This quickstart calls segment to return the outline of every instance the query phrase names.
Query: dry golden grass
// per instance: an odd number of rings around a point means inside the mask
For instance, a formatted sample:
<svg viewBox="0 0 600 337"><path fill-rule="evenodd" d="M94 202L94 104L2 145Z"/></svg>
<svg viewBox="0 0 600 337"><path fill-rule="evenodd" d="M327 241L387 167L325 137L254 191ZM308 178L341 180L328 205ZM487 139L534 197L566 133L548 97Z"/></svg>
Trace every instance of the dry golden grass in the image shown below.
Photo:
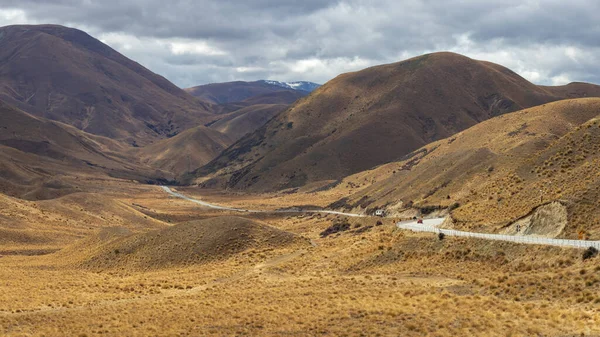
<svg viewBox="0 0 600 337"><path fill-rule="evenodd" d="M345 179L329 193L352 191L336 205L362 212L367 208L386 207L392 214L401 216L403 211L433 206L445 208L453 205L460 206L452 212L456 227L480 231L499 231L525 216L540 206L553 202L559 202L567 208L568 224L560 233L561 237L578 238L578 233L584 231L587 237L594 240L599 238L600 220L600 194L598 194L600 181L600 127L598 116L600 109L600 100L595 98L561 101L501 116L484 122L444 140L427 145L403 161L387 164Z"/></svg>
<svg viewBox="0 0 600 337"><path fill-rule="evenodd" d="M93 238L103 224L83 234L84 239L53 254L36 256L4 255L0 260L0 334L10 336L37 335L53 336L68 335L80 336L215 335L370 335L446 336L469 335L511 336L593 334L600 333L599 297L600 283L600 261L597 257L583 261L578 250L451 238L440 240L432 234L415 234L395 229L392 219L383 219L383 225L376 226L377 219L313 215L309 216L254 214L252 221L277 228L311 240L312 244L273 246L252 245L233 255L221 255L216 251L217 258L143 271L126 261L111 263L110 258L98 270L80 262L111 248L111 238ZM102 197L147 213L139 218L167 225L224 214L220 211L206 210L186 201L167 197L156 188L141 188L131 185L139 193L107 193ZM349 222L350 230L322 238L318 235L333 223ZM144 232L133 218L120 225L133 233ZM232 196L240 205L256 203ZM183 245L194 245L194 240L178 240ZM54 204L70 205L66 200L57 199ZM26 247L34 249L39 243L29 242ZM276 206L274 197L269 203Z"/></svg>

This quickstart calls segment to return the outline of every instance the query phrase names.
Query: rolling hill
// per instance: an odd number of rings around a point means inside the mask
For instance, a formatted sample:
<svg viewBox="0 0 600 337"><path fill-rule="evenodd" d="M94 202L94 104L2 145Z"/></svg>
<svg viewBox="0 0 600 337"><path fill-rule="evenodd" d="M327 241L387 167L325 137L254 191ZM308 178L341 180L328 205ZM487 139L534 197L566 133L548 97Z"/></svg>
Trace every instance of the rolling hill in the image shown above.
<svg viewBox="0 0 600 337"><path fill-rule="evenodd" d="M581 98L550 103L490 119L446 139L432 143L409 154L401 161L392 163L346 178L336 188L357 186L360 191L331 205L340 208L386 208L392 216L412 216L437 210L451 208L454 227L474 230L516 234L516 224L520 224L525 234L539 235L577 239L581 233L596 241L600 238L600 98Z"/></svg>
<svg viewBox="0 0 600 337"><path fill-rule="evenodd" d="M31 115L0 101L0 192L27 199L48 199L79 191L76 177L118 178L143 181L168 177L158 170L139 164L135 158L124 154L127 147L120 143L108 138L89 134L68 125Z"/></svg>
<svg viewBox="0 0 600 337"><path fill-rule="evenodd" d="M257 104L240 109L226 115L214 123L210 125L210 128L221 132L227 135L234 141L236 141L245 135L254 131L261 127L272 118L289 107L287 104Z"/></svg>
<svg viewBox="0 0 600 337"><path fill-rule="evenodd" d="M190 171L194 168L206 164L234 142L226 134L210 128L201 125L187 130L171 138L163 140L136 150L130 152L143 163L158 169L169 172L174 176L183 174Z"/></svg>
<svg viewBox="0 0 600 337"><path fill-rule="evenodd" d="M21 25L0 27L0 99L33 115L65 123L87 132L126 142L135 146L142 146L156 140L174 135L186 129L215 120L211 105L196 99L161 76L157 75L80 30L54 25Z"/></svg>
<svg viewBox="0 0 600 337"><path fill-rule="evenodd" d="M258 129L275 116L288 108L288 104L255 104L243 107L237 107L231 112L219 114L217 121L189 129L173 137L155 142L142 148L132 149L129 153L140 159L143 163L168 172L175 176L186 174L210 162L229 146L242 137Z"/></svg>
<svg viewBox="0 0 600 337"><path fill-rule="evenodd" d="M97 236L83 241L66 250L87 251L92 252L81 264L87 268L94 269L101 269L114 268L126 266L132 269L159 269L168 267L204 263L214 260L225 259L251 248L263 249L289 245L296 243L308 246L308 241L294 234L244 218L231 216L224 216L178 224L168 228L140 234L132 234L119 228L112 228L106 229Z"/></svg>
<svg viewBox="0 0 600 337"><path fill-rule="evenodd" d="M474 60L454 53L434 53L391 64L373 67L358 72L343 74L330 81L271 120L257 131L242 138L210 163L194 172L188 180L193 181L194 177L213 177L206 184L212 186L224 186L253 191L278 190L292 188L319 181L333 181L384 163L395 161L430 142L445 138L492 117L569 97L592 96L598 95L600 87L589 84L580 84L557 88L542 87L534 85L508 69L492 63Z"/></svg>

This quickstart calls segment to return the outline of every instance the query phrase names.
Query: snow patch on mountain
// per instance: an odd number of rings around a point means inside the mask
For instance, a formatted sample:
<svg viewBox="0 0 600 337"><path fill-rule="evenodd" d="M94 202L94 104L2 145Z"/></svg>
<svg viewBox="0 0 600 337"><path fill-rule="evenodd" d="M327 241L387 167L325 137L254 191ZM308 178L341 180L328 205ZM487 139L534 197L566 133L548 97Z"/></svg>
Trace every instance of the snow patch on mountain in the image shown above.
<svg viewBox="0 0 600 337"><path fill-rule="evenodd" d="M258 82L260 82L285 88L295 90L311 92L322 85L316 83L304 81L285 82L269 80L262 80Z"/></svg>

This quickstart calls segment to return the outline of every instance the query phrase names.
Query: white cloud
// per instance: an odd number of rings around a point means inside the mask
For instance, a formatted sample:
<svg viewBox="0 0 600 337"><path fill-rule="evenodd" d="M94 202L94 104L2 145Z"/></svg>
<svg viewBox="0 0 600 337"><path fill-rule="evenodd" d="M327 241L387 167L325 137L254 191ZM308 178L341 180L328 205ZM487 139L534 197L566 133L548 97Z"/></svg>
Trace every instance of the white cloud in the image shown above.
<svg viewBox="0 0 600 337"><path fill-rule="evenodd" d="M180 41L171 42L169 43L171 52L176 55L188 54L207 55L218 55L220 56L228 54L224 51L220 50L214 46L210 46L207 42L203 41L185 40L178 40Z"/></svg>
<svg viewBox="0 0 600 337"><path fill-rule="evenodd" d="M564 85L569 83L572 82L568 75L564 74L559 74L561 75L553 76L551 79L551 84L554 85Z"/></svg>
<svg viewBox="0 0 600 337"><path fill-rule="evenodd" d="M0 9L0 26L12 25L16 24L29 23L36 23L35 21L28 18L25 11L21 9Z"/></svg>
<svg viewBox="0 0 600 337"><path fill-rule="evenodd" d="M265 68L257 67L236 67L235 70L240 73L252 73L261 72L266 70Z"/></svg>

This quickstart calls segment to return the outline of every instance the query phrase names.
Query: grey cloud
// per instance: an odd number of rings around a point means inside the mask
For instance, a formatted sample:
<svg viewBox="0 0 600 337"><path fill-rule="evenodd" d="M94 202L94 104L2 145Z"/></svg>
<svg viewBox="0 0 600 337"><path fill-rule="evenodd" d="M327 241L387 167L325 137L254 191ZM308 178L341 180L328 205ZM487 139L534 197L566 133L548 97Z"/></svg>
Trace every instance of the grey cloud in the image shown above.
<svg viewBox="0 0 600 337"><path fill-rule="evenodd" d="M477 58L482 57L505 65L539 83L548 84L566 79L600 82L600 70L596 69L599 52L600 24L596 18L600 4L593 0L571 0L567 2L554 0L408 0L404 1L382 0L371 1L363 0L322 1L246 0L197 1L189 0L132 0L124 2L113 0L0 0L0 8L22 9L29 21L71 25L86 30L95 36L103 38L113 47L183 87L210 82L267 78L283 80L308 80L324 82L341 72L355 70L365 66L398 61L402 58L439 50L451 50ZM174 53L169 43L189 43L203 42L206 46Z"/></svg>

